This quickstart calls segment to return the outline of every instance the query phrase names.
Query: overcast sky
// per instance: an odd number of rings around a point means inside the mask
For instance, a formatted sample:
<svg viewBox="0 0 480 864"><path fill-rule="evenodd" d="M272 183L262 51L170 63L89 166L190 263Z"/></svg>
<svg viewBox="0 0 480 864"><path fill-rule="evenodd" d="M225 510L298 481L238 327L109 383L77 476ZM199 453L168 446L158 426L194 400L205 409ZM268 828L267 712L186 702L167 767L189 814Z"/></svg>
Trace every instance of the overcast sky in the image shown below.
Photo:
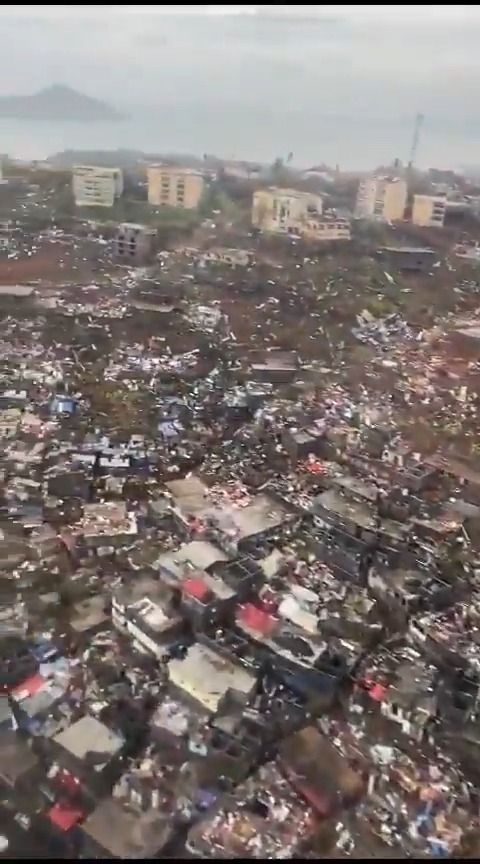
<svg viewBox="0 0 480 864"><path fill-rule="evenodd" d="M202 107L208 112L242 110L247 123L278 122L280 117L296 126L305 124L305 134L316 134L310 118L356 118L364 123L364 133L369 124L410 122L418 111L425 113L431 136L452 135L452 127L467 140L479 133L478 96L480 89L480 6L346 6L120 6L4 5L0 7L0 92L5 94L29 92L55 82L68 84L124 108L135 106L156 108L159 112L174 105L182 112Z"/></svg>
<svg viewBox="0 0 480 864"><path fill-rule="evenodd" d="M56 81L67 83L121 102L139 100L152 103L174 95L181 101L198 98L269 102L274 110L290 97L299 106L315 100L317 109L390 111L398 109L453 112L452 116L465 116L476 105L480 67L480 9L476 6L182 6L16 6L0 5L2 46L0 54L0 86L2 93L27 91Z"/></svg>

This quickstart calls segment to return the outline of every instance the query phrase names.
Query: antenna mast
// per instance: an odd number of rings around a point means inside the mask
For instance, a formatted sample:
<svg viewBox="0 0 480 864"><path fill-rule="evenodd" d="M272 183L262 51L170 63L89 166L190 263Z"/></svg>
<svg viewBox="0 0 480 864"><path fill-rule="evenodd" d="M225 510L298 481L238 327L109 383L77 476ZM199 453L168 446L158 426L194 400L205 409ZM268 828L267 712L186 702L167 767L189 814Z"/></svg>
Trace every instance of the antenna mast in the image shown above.
<svg viewBox="0 0 480 864"><path fill-rule="evenodd" d="M411 171L414 166L420 140L421 132L425 118L425 114L418 113L415 118L415 122L410 151L408 163L408 170Z"/></svg>

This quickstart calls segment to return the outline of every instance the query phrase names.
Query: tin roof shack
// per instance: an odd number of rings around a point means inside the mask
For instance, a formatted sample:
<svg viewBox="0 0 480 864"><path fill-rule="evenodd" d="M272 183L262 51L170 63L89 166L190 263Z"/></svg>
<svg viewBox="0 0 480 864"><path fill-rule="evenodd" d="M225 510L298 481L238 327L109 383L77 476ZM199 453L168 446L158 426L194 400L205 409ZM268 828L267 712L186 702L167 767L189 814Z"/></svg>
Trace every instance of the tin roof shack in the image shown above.
<svg viewBox="0 0 480 864"><path fill-rule="evenodd" d="M0 440L5 443L6 441L14 439L16 437L22 417L21 408L15 407L9 407L3 408L3 405L8 404L8 397L6 397L5 394L0 395Z"/></svg>
<svg viewBox="0 0 480 864"><path fill-rule="evenodd" d="M313 725L298 732L283 741L279 746L279 764L299 796L303 797L319 816L323 818L340 813L344 809L357 803L366 789L363 778L350 767L347 761Z"/></svg>
<svg viewBox="0 0 480 864"><path fill-rule="evenodd" d="M253 723L245 722L242 712L243 706L236 705L232 702L223 713L217 715L209 722L209 714L201 710L189 699L181 699L166 697L151 718L151 737L157 758L164 768L169 761L179 769L179 777L174 778L172 773L167 781L171 787L183 775L186 779L186 773L180 766L188 762L191 769L190 789L184 789L184 794L190 797L193 790L195 795L202 789L225 791L242 782L256 763L264 756L262 736L254 733L258 731Z"/></svg>
<svg viewBox="0 0 480 864"><path fill-rule="evenodd" d="M25 802L25 797L38 780L41 773L38 759L25 740L13 731L1 729L0 734L0 797L5 801L9 801L14 806Z"/></svg>
<svg viewBox="0 0 480 864"><path fill-rule="evenodd" d="M200 265L212 263L225 264L235 267L238 266L244 267L249 265L252 257L248 250L242 249L216 247L204 252L200 254L199 261Z"/></svg>
<svg viewBox="0 0 480 864"><path fill-rule="evenodd" d="M82 857L93 859L150 859L159 856L171 837L173 828L166 815L153 807L144 812L129 801L123 801L110 797L101 802L81 826L82 836ZM153 799L155 790L150 793Z"/></svg>
<svg viewBox="0 0 480 864"><path fill-rule="evenodd" d="M86 465L82 468L77 468L73 460L61 462L48 468L44 475L45 492L50 496L61 499L70 498L79 498L87 501L91 486L93 463L90 466Z"/></svg>
<svg viewBox="0 0 480 864"><path fill-rule="evenodd" d="M357 691L355 701L363 703L371 711L378 709L383 717L400 727L403 734L416 741L422 742L428 734L431 722L437 716L438 698L438 673L434 666L423 659L419 653L409 646L400 646L392 651L383 648L373 657L368 659L361 676L362 690Z"/></svg>
<svg viewBox="0 0 480 864"><path fill-rule="evenodd" d="M12 708L18 728L32 736L44 736L49 737L59 731L66 723L71 711L66 698L69 680L68 665L67 661L61 660L56 663L48 664L39 668L44 670L44 675L38 673L25 681L12 692ZM58 666L58 674L55 673L55 666Z"/></svg>
<svg viewBox="0 0 480 864"><path fill-rule="evenodd" d="M382 247L377 251L377 255L388 269L425 273L430 272L439 259L438 253L429 248L399 247Z"/></svg>
<svg viewBox="0 0 480 864"><path fill-rule="evenodd" d="M19 423L22 418L21 413L22 409L25 409L29 401L27 391L23 389L8 388L1 391L0 394L0 408L4 414L5 420L13 420L16 418Z"/></svg>
<svg viewBox="0 0 480 864"><path fill-rule="evenodd" d="M473 352L477 352L480 341L480 331L479 320L475 319L465 319L457 322L457 327L451 332L451 339L455 348L463 353L468 352L469 356L473 356Z"/></svg>
<svg viewBox="0 0 480 864"><path fill-rule="evenodd" d="M93 792L107 792L119 774L125 743L124 738L110 729L94 717L87 715L70 725L51 740L51 753L54 760L50 772L53 777L56 766L68 772L80 786Z"/></svg>
<svg viewBox="0 0 480 864"><path fill-rule="evenodd" d="M93 635L109 627L110 623L110 617L106 612L106 601L104 596L100 595L94 595L79 601L72 606L69 621L69 627L78 641L87 640Z"/></svg>
<svg viewBox="0 0 480 864"><path fill-rule="evenodd" d="M12 730L12 721L13 715L9 700L6 695L0 695L0 732Z"/></svg>
<svg viewBox="0 0 480 864"><path fill-rule="evenodd" d="M466 800L463 778L459 771L445 760L435 759L429 764L420 764L394 747L377 747L382 753L382 759L376 759L376 772L371 774L369 786L369 795L364 798L357 812L359 818L391 848L401 851L403 858L450 857L466 831L471 828L473 813Z"/></svg>
<svg viewBox="0 0 480 864"><path fill-rule="evenodd" d="M127 504L123 502L103 502L105 503L84 504L84 511L81 520L71 527L71 534L75 536L90 549L109 546L115 547L130 544L137 535L137 527L135 515L127 510Z"/></svg>
<svg viewBox="0 0 480 864"><path fill-rule="evenodd" d="M274 349L261 352L256 352L252 357L247 375L250 380L278 384L287 384L293 382L296 378L300 367L298 358L295 352L283 351L279 349Z"/></svg>
<svg viewBox="0 0 480 864"><path fill-rule="evenodd" d="M435 664L442 669L455 669L470 673L480 674L480 605L478 596L472 596L469 603L461 602L446 610L426 612L410 619L408 627L409 641L425 654Z"/></svg>
<svg viewBox="0 0 480 864"><path fill-rule="evenodd" d="M169 751L179 751L186 754L190 740L197 741L199 737L208 737L208 714L197 709L197 706L184 700L167 696L162 701L150 719L151 727L151 738L154 745Z"/></svg>
<svg viewBox="0 0 480 864"><path fill-rule="evenodd" d="M259 772L237 788L235 794L222 800L216 811L206 817L190 830L186 845L187 852L195 857L204 858L289 858L300 857L311 841L316 827L313 812L296 794L275 763L271 763L262 767Z"/></svg>
<svg viewBox="0 0 480 864"><path fill-rule="evenodd" d="M184 657L171 659L168 665L170 683L193 699L206 710L212 713L217 712L227 699L240 706L248 702L254 694L256 687L256 676L230 661L203 644L195 643L188 650Z"/></svg>
<svg viewBox="0 0 480 864"><path fill-rule="evenodd" d="M133 645L142 652L147 652L160 660L168 654L172 647L185 639L185 629L183 619L174 607L172 592L156 580L147 577L119 587L112 595L112 622L119 631L127 634L133 641Z"/></svg>

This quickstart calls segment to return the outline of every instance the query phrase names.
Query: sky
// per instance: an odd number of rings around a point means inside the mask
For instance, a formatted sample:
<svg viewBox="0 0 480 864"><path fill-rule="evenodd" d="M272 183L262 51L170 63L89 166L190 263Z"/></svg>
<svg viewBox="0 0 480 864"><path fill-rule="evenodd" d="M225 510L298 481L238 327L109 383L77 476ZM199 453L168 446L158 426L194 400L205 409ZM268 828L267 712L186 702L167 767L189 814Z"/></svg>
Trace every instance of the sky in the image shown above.
<svg viewBox="0 0 480 864"><path fill-rule="evenodd" d="M445 20L457 20L459 15L471 13L471 7L454 5L325 5L276 5L264 6L242 5L164 5L160 6L142 5L126 5L2 5L0 14L26 17L33 16L56 19L62 17L99 15L113 11L117 14L155 14L160 16L168 14L198 14L219 15L256 14L261 11L278 14L296 15L303 11L320 17L332 15L343 18L367 17L391 19L391 17L408 19L424 17L429 20L433 17Z"/></svg>
<svg viewBox="0 0 480 864"><path fill-rule="evenodd" d="M453 160L459 147L465 151L458 156L472 157L480 134L477 104L480 87L480 6L286 5L282 6L2 5L0 9L2 48L0 55L0 94L28 93L53 83L64 83L130 111L155 111L171 120L174 107L179 124L187 122L191 112L203 118L224 115L226 125L241 121L254 135L262 122L264 140L270 123L273 135L293 129L291 150L300 147L300 135L335 138L355 126L365 148L369 134L375 149L379 150L378 136L389 136L388 149L395 149L395 133L400 156L405 155L416 112L425 114L424 157Z"/></svg>

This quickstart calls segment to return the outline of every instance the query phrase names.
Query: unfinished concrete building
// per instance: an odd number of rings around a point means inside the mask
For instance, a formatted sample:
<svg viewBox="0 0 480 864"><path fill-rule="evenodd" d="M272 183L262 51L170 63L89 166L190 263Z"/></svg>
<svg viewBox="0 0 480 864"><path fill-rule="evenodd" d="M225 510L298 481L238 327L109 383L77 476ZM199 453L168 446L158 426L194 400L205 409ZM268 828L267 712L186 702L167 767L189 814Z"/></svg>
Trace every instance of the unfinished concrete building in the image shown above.
<svg viewBox="0 0 480 864"><path fill-rule="evenodd" d="M114 256L120 261L126 261L132 263L145 263L151 259L154 252L156 231L143 225L132 223L123 223L118 226L114 236Z"/></svg>

